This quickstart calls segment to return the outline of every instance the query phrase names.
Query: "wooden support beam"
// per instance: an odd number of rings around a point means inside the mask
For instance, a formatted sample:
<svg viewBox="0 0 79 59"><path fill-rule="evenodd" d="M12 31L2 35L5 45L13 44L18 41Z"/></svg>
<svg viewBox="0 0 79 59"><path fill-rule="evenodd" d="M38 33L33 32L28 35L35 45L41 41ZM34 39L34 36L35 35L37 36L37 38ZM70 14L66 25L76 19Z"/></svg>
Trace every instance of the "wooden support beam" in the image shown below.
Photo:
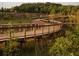
<svg viewBox="0 0 79 59"><path fill-rule="evenodd" d="M27 29L25 28L24 34L24 38L26 38L26 33Z"/></svg>
<svg viewBox="0 0 79 59"><path fill-rule="evenodd" d="M55 28L53 25L53 31L54 33L54 28Z"/></svg>
<svg viewBox="0 0 79 59"><path fill-rule="evenodd" d="M42 27L41 26L42 30L42 34L44 34L44 28Z"/></svg>
<svg viewBox="0 0 79 59"><path fill-rule="evenodd" d="M36 37L36 24L34 27L34 34Z"/></svg>
<svg viewBox="0 0 79 59"><path fill-rule="evenodd" d="M37 57L37 38L36 37L34 38L35 44L35 54Z"/></svg>
<svg viewBox="0 0 79 59"><path fill-rule="evenodd" d="M50 26L48 26L48 35L50 32Z"/></svg>
<svg viewBox="0 0 79 59"><path fill-rule="evenodd" d="M12 37L12 29L10 29L10 40Z"/></svg>

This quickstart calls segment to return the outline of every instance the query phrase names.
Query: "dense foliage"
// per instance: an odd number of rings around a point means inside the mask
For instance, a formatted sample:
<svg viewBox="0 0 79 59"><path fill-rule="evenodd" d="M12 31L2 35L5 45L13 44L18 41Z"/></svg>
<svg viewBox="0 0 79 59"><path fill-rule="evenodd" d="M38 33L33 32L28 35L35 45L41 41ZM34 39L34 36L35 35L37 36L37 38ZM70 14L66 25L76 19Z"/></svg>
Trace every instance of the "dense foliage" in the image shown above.
<svg viewBox="0 0 79 59"><path fill-rule="evenodd" d="M25 3L19 6L14 7L10 9L3 8L2 7L0 11L2 12L6 11L5 12L15 11L13 12L23 12L36 13L48 13L48 14L52 13L57 14L55 13L68 14L76 14L79 10L79 6L74 6L70 5L66 6L60 4L52 3L46 2L48 3Z"/></svg>

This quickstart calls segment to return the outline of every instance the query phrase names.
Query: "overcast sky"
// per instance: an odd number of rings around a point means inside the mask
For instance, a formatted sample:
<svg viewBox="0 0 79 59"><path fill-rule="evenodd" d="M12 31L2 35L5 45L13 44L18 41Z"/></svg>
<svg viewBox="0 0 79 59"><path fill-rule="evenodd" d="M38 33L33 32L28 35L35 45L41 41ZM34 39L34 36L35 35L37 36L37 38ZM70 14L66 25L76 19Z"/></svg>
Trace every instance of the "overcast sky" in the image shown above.
<svg viewBox="0 0 79 59"><path fill-rule="evenodd" d="M16 6L18 6L24 3L22 2L0 2L0 9L2 7L6 8L10 8ZM79 5L79 2L58 2L64 5ZM32 3L31 1L30 3ZM55 2L54 1L54 3L55 3Z"/></svg>

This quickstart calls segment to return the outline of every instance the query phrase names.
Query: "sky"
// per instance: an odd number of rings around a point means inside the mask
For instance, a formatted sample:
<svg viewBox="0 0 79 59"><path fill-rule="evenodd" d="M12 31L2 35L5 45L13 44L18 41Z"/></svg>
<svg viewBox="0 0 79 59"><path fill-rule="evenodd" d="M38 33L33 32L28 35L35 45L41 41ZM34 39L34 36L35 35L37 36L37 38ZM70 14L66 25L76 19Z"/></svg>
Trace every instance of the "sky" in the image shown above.
<svg viewBox="0 0 79 59"><path fill-rule="evenodd" d="M10 8L15 6L18 6L24 3L24 2L0 2L0 9L1 7L4 7L4 8ZM64 5L79 5L79 2L56 2L56 3L59 3ZM31 4L32 2L30 2ZM54 2L55 3L55 2Z"/></svg>

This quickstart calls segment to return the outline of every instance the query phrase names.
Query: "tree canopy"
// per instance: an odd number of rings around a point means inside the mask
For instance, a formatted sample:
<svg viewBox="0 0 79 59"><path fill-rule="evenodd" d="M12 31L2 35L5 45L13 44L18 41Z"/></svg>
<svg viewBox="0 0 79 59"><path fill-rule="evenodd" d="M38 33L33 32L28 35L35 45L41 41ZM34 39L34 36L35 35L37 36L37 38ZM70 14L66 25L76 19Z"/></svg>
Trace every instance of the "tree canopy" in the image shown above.
<svg viewBox="0 0 79 59"><path fill-rule="evenodd" d="M26 13L24 12L33 13L47 13L51 14L49 13L57 14L55 13L68 14L77 14L75 13L79 10L79 6L77 6L67 5L67 6L59 4L54 3L50 3L49 2L45 3L25 3L19 6L16 6L10 9L3 8L2 7L0 11L3 12L4 11L8 12L11 11L22 12Z"/></svg>

